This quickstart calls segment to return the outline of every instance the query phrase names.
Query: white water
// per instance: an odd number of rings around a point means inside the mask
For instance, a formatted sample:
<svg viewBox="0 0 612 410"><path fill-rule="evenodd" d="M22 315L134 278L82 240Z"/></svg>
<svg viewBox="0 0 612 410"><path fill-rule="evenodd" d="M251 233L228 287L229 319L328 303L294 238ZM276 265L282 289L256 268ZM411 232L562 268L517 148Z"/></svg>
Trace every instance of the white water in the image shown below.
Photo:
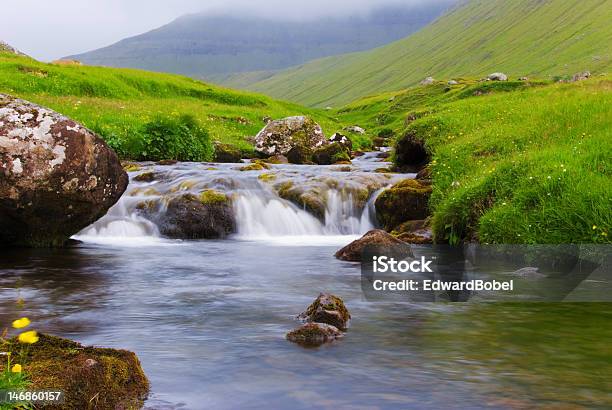
<svg viewBox="0 0 612 410"><path fill-rule="evenodd" d="M231 195L237 227L236 239L275 241L278 237L284 242L300 244L321 243L323 236L333 242L346 242L347 236L356 237L376 227L374 201L383 188L406 175L393 176L373 173L372 169L386 165L376 161L373 154L354 162L354 172L340 172L338 167L278 165L267 171L240 172L236 170L238 164L213 164L181 163L174 166L159 167L153 164L143 164L143 170L129 174L131 178L147 171L154 171L160 179L149 183L132 181L125 194L106 216L78 234L75 239L96 243L140 246L153 243L168 242L162 238L155 224L139 215L137 205L143 201L165 201L169 195L181 195L188 192L196 194L206 189L215 189ZM320 219L293 203L280 197L274 184L288 181L305 192L316 193L325 205L325 217ZM359 203L358 194L366 188L372 194L364 207L364 202ZM262 182L258 177L263 173L276 175L273 183Z"/></svg>

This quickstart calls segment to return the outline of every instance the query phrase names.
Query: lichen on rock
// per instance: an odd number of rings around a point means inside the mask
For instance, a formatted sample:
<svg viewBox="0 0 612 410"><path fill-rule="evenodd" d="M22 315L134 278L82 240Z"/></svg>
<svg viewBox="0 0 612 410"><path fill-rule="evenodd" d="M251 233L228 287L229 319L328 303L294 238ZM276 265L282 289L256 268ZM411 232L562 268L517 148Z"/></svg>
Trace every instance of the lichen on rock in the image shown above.
<svg viewBox="0 0 612 410"><path fill-rule="evenodd" d="M317 148L327 143L322 128L310 118L305 116L296 116L268 122L266 126L259 132L255 138L256 151L268 157L276 155L283 155L289 157L289 152L296 147L308 155Z"/></svg>

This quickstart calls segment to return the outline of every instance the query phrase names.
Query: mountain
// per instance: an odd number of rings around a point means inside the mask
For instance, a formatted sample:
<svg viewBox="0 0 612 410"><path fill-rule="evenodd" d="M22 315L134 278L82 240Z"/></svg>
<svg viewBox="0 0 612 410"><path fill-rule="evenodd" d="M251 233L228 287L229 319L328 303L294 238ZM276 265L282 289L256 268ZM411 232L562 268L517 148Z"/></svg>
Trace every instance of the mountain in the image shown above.
<svg viewBox="0 0 612 410"><path fill-rule="evenodd" d="M406 88L429 76L437 78L451 78L457 76L482 76L499 71L515 76L531 75L536 76L569 75L578 71L604 72L610 69L612 46L612 0L471 0L462 4L419 32L396 42L373 50L320 59L276 74L247 87L275 97L313 106L341 105L366 95Z"/></svg>
<svg viewBox="0 0 612 410"><path fill-rule="evenodd" d="M155 71L175 73L220 81L234 73L261 72L253 80L269 77L276 70L284 69L317 58L373 48L401 38L422 28L444 12L455 0L437 0L433 4L414 6L389 6L378 8L369 14L310 20L296 21L258 17L247 17L223 15L187 15L153 31L129 38L107 47L67 58L79 60L86 64L119 67L138 68Z"/></svg>

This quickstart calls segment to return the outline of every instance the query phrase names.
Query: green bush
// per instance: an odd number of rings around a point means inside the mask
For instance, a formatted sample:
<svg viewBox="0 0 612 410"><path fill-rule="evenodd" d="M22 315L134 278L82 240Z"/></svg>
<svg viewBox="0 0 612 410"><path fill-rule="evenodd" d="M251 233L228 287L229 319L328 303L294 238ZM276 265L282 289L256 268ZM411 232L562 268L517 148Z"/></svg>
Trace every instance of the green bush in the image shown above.
<svg viewBox="0 0 612 410"><path fill-rule="evenodd" d="M207 130L200 126L196 118L190 115L182 115L174 117L158 117L152 121L145 124L143 128L143 150L140 157L152 160L159 160L168 159L182 161L208 161L212 160L214 149Z"/></svg>

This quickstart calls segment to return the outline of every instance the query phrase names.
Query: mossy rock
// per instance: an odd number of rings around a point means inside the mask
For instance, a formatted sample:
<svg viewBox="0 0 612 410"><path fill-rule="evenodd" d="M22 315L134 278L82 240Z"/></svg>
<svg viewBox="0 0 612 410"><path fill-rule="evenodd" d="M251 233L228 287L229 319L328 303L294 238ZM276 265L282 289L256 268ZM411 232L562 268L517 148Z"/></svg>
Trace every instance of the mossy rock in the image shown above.
<svg viewBox="0 0 612 410"><path fill-rule="evenodd" d="M323 146L314 151L312 155L312 159L316 164L323 165L329 165L338 163L343 161L350 162L351 159L350 154L350 149L344 145L338 142L334 142L334 143Z"/></svg>
<svg viewBox="0 0 612 410"><path fill-rule="evenodd" d="M38 343L26 346L13 339L0 345L0 350L11 352L14 359L18 358L32 384L27 388L33 390L62 390L65 395L65 401L59 406L46 406L45 409L81 410L86 409L138 409L142 407L149 391L149 383L136 355L130 351L102 348L86 347L74 341L41 334ZM5 362L0 360L0 371L4 371Z"/></svg>
<svg viewBox="0 0 612 410"><path fill-rule="evenodd" d="M176 164L179 162L176 160L171 159L167 159L165 160L161 160L157 162L157 165L164 166L171 166Z"/></svg>
<svg viewBox="0 0 612 410"><path fill-rule="evenodd" d="M274 155L262 161L269 164L285 164L289 163L289 161L287 157L279 154L280 155Z"/></svg>
<svg viewBox="0 0 612 410"><path fill-rule="evenodd" d="M149 171L151 172L146 172L138 175L133 178L134 181L141 182L151 182L156 181L157 177L155 172Z"/></svg>
<svg viewBox="0 0 612 410"><path fill-rule="evenodd" d="M264 162L260 160L255 160L250 164L246 165L237 169L242 172L251 171L259 171L266 170L270 169L270 166Z"/></svg>
<svg viewBox="0 0 612 410"><path fill-rule="evenodd" d="M276 191L280 197L299 206L319 219L323 221L325 217L326 203L321 192L315 189L308 191L304 191L302 187L296 186L290 181L285 181L275 186Z"/></svg>
<svg viewBox="0 0 612 410"><path fill-rule="evenodd" d="M417 220L405 222L395 228L391 233L391 235L404 242L411 244L433 244L433 238L432 231L429 225L429 220Z"/></svg>
<svg viewBox="0 0 612 410"><path fill-rule="evenodd" d="M382 230L372 230L359 239L352 242L335 253L335 257L338 259L351 262L361 262L363 255L366 250L375 255L375 250L380 250L379 254L387 254L390 252L400 258L413 256L409 245Z"/></svg>
<svg viewBox="0 0 612 410"><path fill-rule="evenodd" d="M340 338L343 337L343 333L338 329L331 325L320 323L307 323L285 335L287 340L305 347L318 347L326 343L331 342Z"/></svg>
<svg viewBox="0 0 612 410"><path fill-rule="evenodd" d="M121 164L123 168L126 172L136 172L141 170L141 166L139 164L131 162L122 162L122 164Z"/></svg>
<svg viewBox="0 0 612 410"><path fill-rule="evenodd" d="M148 188L137 188L132 190L129 194L129 196L133 197L138 196L160 196L161 194L159 191L154 188L150 187L146 187Z"/></svg>
<svg viewBox="0 0 612 410"><path fill-rule="evenodd" d="M399 225L407 221L418 220L425 220L429 215L429 201L432 190L431 186L412 179L407 179L384 191L377 199L375 204L377 217L378 221L383 225L384 229L390 232Z"/></svg>
<svg viewBox="0 0 612 410"><path fill-rule="evenodd" d="M299 318L308 322L323 323L333 326L343 331L347 329L351 316L342 299L334 295L321 293L313 303L308 307L306 311L299 315Z"/></svg>
<svg viewBox="0 0 612 410"><path fill-rule="evenodd" d="M257 178L260 180L264 182L272 182L276 180L277 176L276 174L270 173L265 173L267 174L262 174Z"/></svg>
<svg viewBox="0 0 612 410"><path fill-rule="evenodd" d="M241 150L237 147L233 145L229 144L216 143L215 146L214 162L221 163L242 163L242 154Z"/></svg>
<svg viewBox="0 0 612 410"><path fill-rule="evenodd" d="M425 143L425 140L420 136L418 134L417 130L412 129L408 129L402 137L398 139L395 145L394 163L398 169L407 172L417 172L427 165L431 160L431 154Z"/></svg>
<svg viewBox="0 0 612 410"><path fill-rule="evenodd" d="M211 189L201 192L199 198L201 203L206 204L226 203L230 201L230 198L225 194L221 192Z"/></svg>

